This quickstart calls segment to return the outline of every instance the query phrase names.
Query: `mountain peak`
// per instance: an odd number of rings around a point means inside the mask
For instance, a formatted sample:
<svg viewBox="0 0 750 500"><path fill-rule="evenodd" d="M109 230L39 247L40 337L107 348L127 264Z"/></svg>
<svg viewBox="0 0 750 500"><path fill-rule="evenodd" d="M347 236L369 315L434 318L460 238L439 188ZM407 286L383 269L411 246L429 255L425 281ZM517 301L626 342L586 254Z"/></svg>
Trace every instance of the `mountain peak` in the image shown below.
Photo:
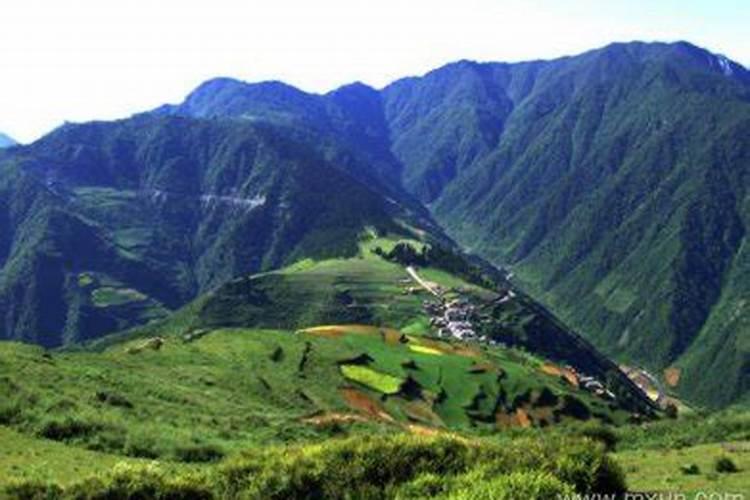
<svg viewBox="0 0 750 500"><path fill-rule="evenodd" d="M0 133L0 148L5 148L14 146L18 144L16 141L7 135L1 132Z"/></svg>

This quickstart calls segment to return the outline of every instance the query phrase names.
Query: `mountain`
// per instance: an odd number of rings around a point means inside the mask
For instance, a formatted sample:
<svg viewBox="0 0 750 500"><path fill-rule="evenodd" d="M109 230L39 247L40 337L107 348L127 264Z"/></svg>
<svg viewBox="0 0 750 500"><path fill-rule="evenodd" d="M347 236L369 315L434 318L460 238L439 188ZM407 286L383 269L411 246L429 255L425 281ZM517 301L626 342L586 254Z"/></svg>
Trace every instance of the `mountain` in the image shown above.
<svg viewBox="0 0 750 500"><path fill-rule="evenodd" d="M356 83L322 95L306 93L280 82L245 83L221 77L204 83L178 105L167 105L120 122L67 125L34 144L0 154L0 302L3 318L0 337L32 340L49 346L78 341L158 318L236 277L274 269L301 259L352 255L361 234L374 227L381 231L419 230L450 245L443 229L462 247L513 273L513 280L618 362L646 367L683 397L715 407L748 400L750 357L743 333L747 330L748 260L746 249L750 73L740 65L685 42L615 44L573 57L511 64L461 61L378 90Z"/></svg>
<svg viewBox="0 0 750 500"><path fill-rule="evenodd" d="M382 91L393 139L393 151L404 164L404 185L430 206L434 215L459 243L497 263L512 268L518 281L606 352L623 361L643 364L661 375L661 369L672 367L670 380L683 395L714 405L723 405L747 396L750 380L750 349L742 337L748 326L748 260L745 229L750 221L747 196L750 176L750 72L736 63L686 43L666 44L616 44L575 57L516 64L458 62L424 76L396 82Z"/></svg>
<svg viewBox="0 0 750 500"><path fill-rule="evenodd" d="M277 126L164 116L142 115L125 121L65 126L32 145L12 151L0 165L0 267L0 302L3 314L0 337L29 340L49 347L87 339L161 317L198 295L234 277L280 266L299 259L351 255L365 229L394 230L400 224L420 225L426 215L413 213L347 173L346 150L328 144L325 154L311 137L298 137Z"/></svg>
<svg viewBox="0 0 750 500"><path fill-rule="evenodd" d="M13 146L17 144L17 142L7 135L0 132L0 149L9 147Z"/></svg>

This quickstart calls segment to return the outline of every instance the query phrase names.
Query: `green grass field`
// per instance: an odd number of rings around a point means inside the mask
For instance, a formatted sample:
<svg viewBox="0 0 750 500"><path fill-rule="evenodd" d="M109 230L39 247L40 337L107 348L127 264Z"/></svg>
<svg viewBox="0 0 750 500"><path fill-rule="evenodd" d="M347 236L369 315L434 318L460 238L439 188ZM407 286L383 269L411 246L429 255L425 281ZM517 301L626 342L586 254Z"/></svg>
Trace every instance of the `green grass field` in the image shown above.
<svg viewBox="0 0 750 500"><path fill-rule="evenodd" d="M616 454L616 458L626 472L629 486L634 491L671 492L694 496L700 493L719 495L735 495L742 494L746 499L750 494L750 441L738 442L712 443L673 449L641 449L624 451ZM733 473L721 473L716 471L716 461L721 457L729 457L739 470ZM684 472L691 466L697 466L696 472L692 474Z"/></svg>

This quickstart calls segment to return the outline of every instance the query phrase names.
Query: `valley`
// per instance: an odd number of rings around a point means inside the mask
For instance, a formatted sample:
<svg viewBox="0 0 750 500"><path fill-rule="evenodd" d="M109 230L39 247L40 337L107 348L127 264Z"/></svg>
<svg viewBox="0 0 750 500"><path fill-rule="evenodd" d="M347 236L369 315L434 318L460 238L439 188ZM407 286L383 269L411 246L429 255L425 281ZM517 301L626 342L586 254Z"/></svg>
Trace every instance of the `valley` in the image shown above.
<svg viewBox="0 0 750 500"><path fill-rule="evenodd" d="M750 363L746 228L750 221L750 71L691 43L614 43L576 56L516 63L458 62L375 89L357 82L323 94L308 93L276 80L252 84L221 77L202 83L179 104L168 104L121 120L67 123L28 145L0 142L0 498L496 498L560 498L575 493L750 493L748 470Z"/></svg>

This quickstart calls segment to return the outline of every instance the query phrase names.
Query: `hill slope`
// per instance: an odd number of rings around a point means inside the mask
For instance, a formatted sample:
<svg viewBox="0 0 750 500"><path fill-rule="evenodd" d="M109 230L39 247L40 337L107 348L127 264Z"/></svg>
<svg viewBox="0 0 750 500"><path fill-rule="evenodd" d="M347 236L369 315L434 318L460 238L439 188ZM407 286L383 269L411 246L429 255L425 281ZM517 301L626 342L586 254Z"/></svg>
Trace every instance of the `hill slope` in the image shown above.
<svg viewBox="0 0 750 500"><path fill-rule="evenodd" d="M724 405L748 393L750 352L742 334L748 328L745 229L750 221L747 199L750 159L750 73L739 65L688 44L618 44L577 56L552 61L506 64L462 62L388 86L383 93L395 154L404 162L404 185L430 205L435 216L459 243L499 264L512 267L520 282L613 357L645 364L656 371L673 364L682 374L677 388L686 395L714 405Z"/></svg>
<svg viewBox="0 0 750 500"><path fill-rule="evenodd" d="M588 420L620 424L652 414L650 402L617 368L576 343L574 337L513 297L498 303L497 293L431 263L418 271L442 290L440 298L417 286L404 266L373 251L396 246L397 239L368 238L353 257L302 262L280 270L235 280L210 292L167 319L69 351L46 352L42 348L8 342L0 343L0 364L7 375L0 378L0 423L24 434L63 442L69 445L133 457L158 458L186 462L215 460L227 453L254 445L325 438L329 432L370 432L403 431L426 434L460 431L472 435L499 429L537 427ZM502 321L503 346L490 337L436 337L429 327L432 304L460 300L477 305L492 305L520 321ZM599 393L583 384L583 374L595 377L614 394ZM489 321L501 322L490 316L465 318L478 330ZM531 354L535 345L550 344L548 336L556 338L546 355Z"/></svg>
<svg viewBox="0 0 750 500"><path fill-rule="evenodd" d="M350 175L327 158L313 138L296 136L277 126L143 115L126 121L67 126L28 147L16 149L0 162L0 268L1 337L30 340L48 347L91 338L157 317L234 276L276 267L303 257L347 256L357 252L356 242L365 228L396 229L397 219L417 224L429 219L388 199ZM345 156L345 150L332 151L333 156Z"/></svg>

